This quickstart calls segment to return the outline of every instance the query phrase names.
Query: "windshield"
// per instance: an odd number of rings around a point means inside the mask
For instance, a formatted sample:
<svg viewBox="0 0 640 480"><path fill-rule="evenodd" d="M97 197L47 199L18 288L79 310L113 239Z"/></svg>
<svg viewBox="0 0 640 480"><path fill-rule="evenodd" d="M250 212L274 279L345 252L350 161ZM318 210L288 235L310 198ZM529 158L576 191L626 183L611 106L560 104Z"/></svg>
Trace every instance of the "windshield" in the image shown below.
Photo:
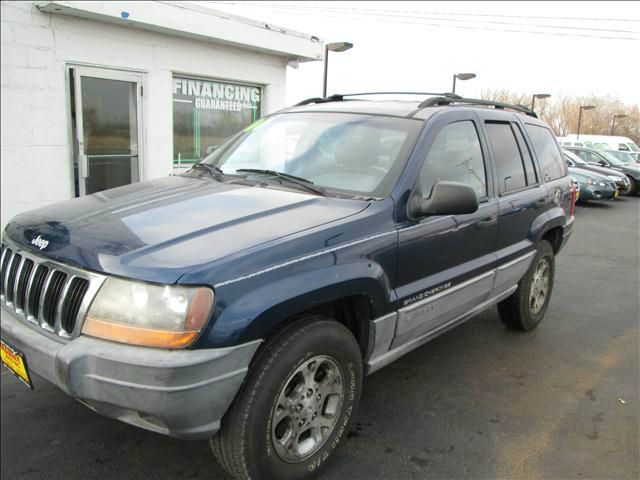
<svg viewBox="0 0 640 480"><path fill-rule="evenodd" d="M605 158L611 165L618 166L618 167L622 166L627 162L624 162L620 160L613 155L608 152L604 151L599 151L598 154Z"/></svg>
<svg viewBox="0 0 640 480"><path fill-rule="evenodd" d="M570 151L564 150L563 149L563 154L570 160L577 165L586 165L588 164L584 160L574 153Z"/></svg>
<svg viewBox="0 0 640 480"><path fill-rule="evenodd" d="M632 155L627 152L611 150L605 152L611 155L625 163L635 163L635 161Z"/></svg>
<svg viewBox="0 0 640 480"><path fill-rule="evenodd" d="M307 113L284 113L260 120L226 142L202 162L218 167L224 175L252 175L246 169L275 171L299 177L321 187L326 191L354 195L380 198L388 195L398 179L423 123L412 119L344 113L311 112Z"/></svg>

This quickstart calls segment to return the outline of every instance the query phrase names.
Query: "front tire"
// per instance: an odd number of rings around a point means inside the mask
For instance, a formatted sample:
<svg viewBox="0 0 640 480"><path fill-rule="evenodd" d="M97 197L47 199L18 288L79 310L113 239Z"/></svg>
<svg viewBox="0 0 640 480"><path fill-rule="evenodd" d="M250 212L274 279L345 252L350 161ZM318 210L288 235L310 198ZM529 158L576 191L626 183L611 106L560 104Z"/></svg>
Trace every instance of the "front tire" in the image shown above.
<svg viewBox="0 0 640 480"><path fill-rule="evenodd" d="M549 304L554 284L555 266L555 259L553 250L549 242L542 240L537 245L536 254L528 271L520 281L517 289L512 295L498 304L498 312L503 323L512 328L524 331L530 331L537 327L544 317Z"/></svg>
<svg viewBox="0 0 640 480"><path fill-rule="evenodd" d="M322 316L312 316L292 324L268 341L256 358L239 393L223 419L221 430L210 442L214 456L227 472L237 479L301 479L315 474L324 467L348 432L355 416L361 393L363 374L362 360L358 344L349 330L341 324Z"/></svg>

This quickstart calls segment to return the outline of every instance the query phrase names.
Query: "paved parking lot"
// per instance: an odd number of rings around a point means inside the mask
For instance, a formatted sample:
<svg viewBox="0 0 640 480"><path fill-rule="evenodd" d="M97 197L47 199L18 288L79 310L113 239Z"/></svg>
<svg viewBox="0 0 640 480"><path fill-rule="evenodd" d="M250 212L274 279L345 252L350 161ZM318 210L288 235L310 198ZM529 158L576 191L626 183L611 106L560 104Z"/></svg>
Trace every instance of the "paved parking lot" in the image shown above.
<svg viewBox="0 0 640 480"><path fill-rule="evenodd" d="M570 243L557 259L556 283L552 303L542 326L526 335L505 329L492 309L367 378L357 425L322 479L503 478L637 479L640 475L639 462L639 235L640 198L623 198L617 201L577 208L576 230ZM9 479L200 479L225 478L214 462L206 442L183 442L150 433L98 416L36 377L34 392L30 392L4 371L1 376L1 477Z"/></svg>

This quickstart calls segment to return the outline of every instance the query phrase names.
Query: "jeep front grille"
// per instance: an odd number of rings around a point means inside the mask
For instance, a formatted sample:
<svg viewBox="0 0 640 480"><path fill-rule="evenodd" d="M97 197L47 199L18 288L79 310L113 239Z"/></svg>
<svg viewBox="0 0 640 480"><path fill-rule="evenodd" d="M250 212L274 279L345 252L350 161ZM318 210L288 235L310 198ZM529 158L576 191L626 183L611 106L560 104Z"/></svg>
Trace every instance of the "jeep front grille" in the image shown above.
<svg viewBox="0 0 640 480"><path fill-rule="evenodd" d="M106 278L105 276L68 266L30 253L16 246L7 244L1 245L0 276L0 302L16 316L29 323L36 325L49 335L64 339L73 338L80 333L82 320L93 298Z"/></svg>

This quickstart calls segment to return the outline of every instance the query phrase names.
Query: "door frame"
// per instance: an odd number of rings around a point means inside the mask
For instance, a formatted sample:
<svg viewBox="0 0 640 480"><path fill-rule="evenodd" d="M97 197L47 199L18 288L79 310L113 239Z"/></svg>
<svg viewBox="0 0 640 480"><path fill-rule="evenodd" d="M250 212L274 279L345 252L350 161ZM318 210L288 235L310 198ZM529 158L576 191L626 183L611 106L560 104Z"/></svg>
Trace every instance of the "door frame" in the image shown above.
<svg viewBox="0 0 640 480"><path fill-rule="evenodd" d="M87 77L130 82L136 84L136 113L135 118L136 122L138 169L138 181L142 181L144 173L144 147L145 141L143 123L144 116L143 91L145 75L144 71L131 70L81 64L66 64L65 72L66 82L68 86L66 98L68 111L69 125L69 132L71 144L71 168L73 184L75 181L75 175L74 166L77 160L78 168L77 172L78 178L78 196L86 196L85 174L87 167L87 160L83 146L84 140L82 126L83 115L82 110L82 96L81 77ZM73 68L75 120L75 130L71 121L70 72ZM76 144L78 150L76 154Z"/></svg>

